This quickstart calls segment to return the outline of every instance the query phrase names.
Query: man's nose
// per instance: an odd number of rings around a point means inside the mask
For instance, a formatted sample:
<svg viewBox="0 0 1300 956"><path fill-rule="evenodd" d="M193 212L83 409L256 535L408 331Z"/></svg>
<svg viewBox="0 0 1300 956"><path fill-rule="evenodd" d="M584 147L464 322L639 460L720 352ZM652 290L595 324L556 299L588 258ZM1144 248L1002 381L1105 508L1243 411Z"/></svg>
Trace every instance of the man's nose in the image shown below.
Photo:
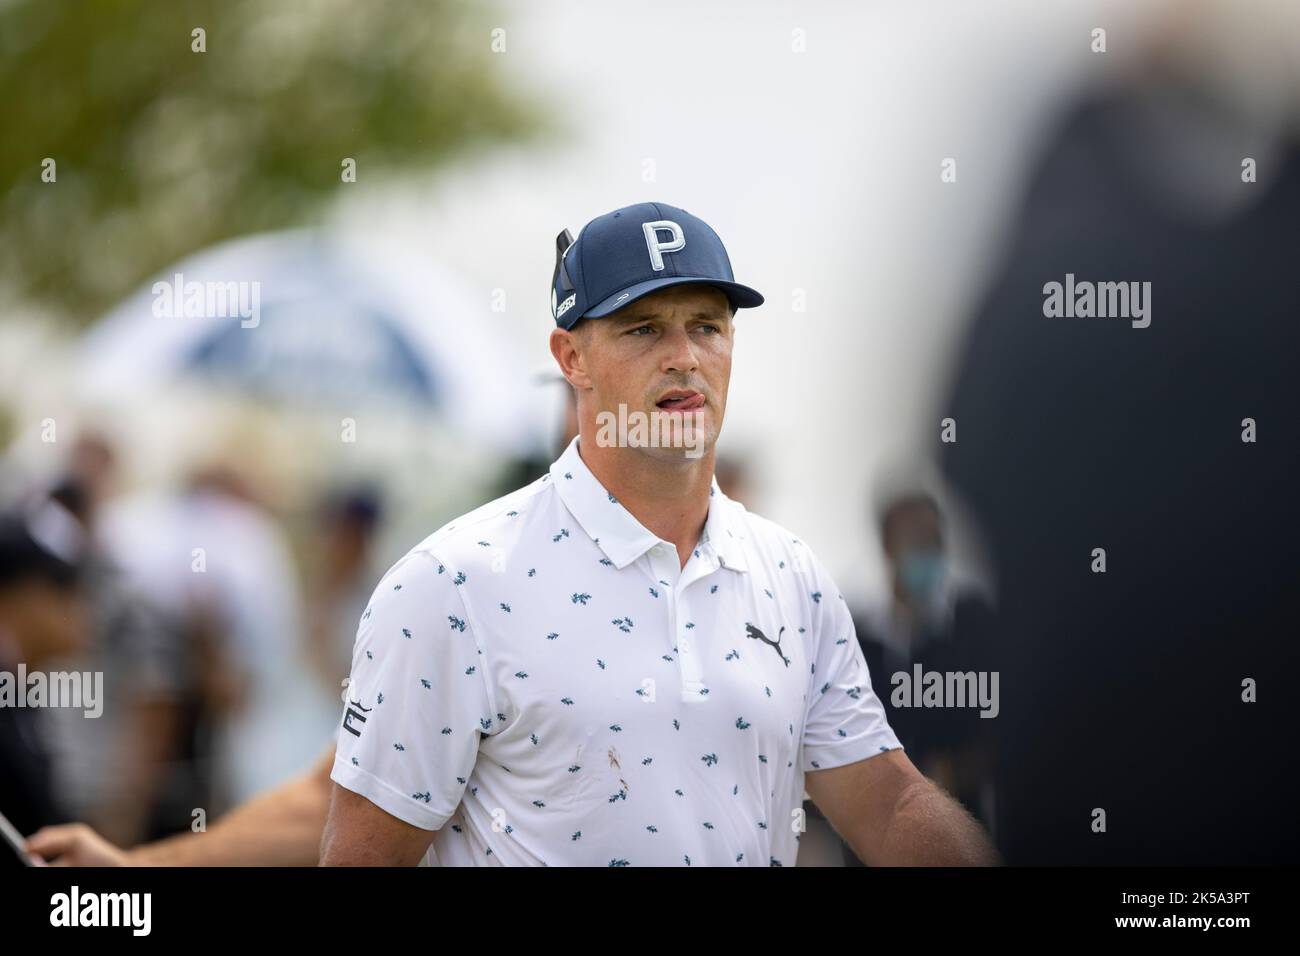
<svg viewBox="0 0 1300 956"><path fill-rule="evenodd" d="M664 372L693 372L698 369L699 363L689 332L685 328L677 327L666 332L664 338L664 352L661 367Z"/></svg>

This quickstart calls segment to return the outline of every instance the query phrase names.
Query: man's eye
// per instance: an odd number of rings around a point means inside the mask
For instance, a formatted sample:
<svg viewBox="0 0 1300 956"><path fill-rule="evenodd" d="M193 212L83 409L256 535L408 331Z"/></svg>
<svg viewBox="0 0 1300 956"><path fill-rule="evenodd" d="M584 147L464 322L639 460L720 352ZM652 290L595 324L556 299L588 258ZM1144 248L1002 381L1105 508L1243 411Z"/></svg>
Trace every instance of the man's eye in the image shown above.
<svg viewBox="0 0 1300 956"><path fill-rule="evenodd" d="M707 330L711 333L717 334L720 330L716 325L707 324L703 325L697 327L702 330Z"/></svg>
<svg viewBox="0 0 1300 956"><path fill-rule="evenodd" d="M635 335L644 332L653 332L653 327L649 325L643 325L630 330L629 333Z"/></svg>

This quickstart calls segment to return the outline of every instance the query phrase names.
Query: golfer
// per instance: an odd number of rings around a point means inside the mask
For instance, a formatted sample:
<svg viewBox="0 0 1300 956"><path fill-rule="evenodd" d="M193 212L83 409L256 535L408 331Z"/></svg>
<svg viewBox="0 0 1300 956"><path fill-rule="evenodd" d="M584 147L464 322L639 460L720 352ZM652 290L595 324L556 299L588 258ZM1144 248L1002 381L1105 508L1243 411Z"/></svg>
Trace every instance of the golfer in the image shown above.
<svg viewBox="0 0 1300 956"><path fill-rule="evenodd" d="M798 537L725 497L713 478L716 444L726 411L737 310L762 305L762 295L735 281L728 256L714 229L683 209L645 202L602 215L557 243L550 350L577 396L579 433L541 479L449 523L412 549L384 575L360 621L331 778L335 782L321 850L321 864L429 865L791 866L798 855L805 793L868 864L976 864L998 862L985 833L966 811L918 772L901 749L872 686L844 599L824 567ZM786 380L780 390L808 395L808 383Z"/></svg>

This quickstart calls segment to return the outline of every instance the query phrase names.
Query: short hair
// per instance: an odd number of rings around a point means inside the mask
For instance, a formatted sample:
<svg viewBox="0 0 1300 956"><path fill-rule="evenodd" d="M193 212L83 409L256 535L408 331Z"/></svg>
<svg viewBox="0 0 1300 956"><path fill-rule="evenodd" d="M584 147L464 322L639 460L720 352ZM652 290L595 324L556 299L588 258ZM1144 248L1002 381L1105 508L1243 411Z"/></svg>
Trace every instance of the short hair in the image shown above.
<svg viewBox="0 0 1300 956"><path fill-rule="evenodd" d="M593 321L585 316L581 316L569 327L568 331L579 335L585 337L590 327L590 323Z"/></svg>

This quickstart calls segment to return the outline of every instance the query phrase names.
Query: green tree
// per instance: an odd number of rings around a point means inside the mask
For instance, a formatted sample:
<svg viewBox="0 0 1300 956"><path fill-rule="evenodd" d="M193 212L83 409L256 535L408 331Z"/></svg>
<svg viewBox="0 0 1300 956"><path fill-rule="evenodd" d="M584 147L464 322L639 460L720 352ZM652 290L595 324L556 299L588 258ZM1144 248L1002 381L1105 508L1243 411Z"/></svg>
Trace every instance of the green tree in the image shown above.
<svg viewBox="0 0 1300 956"><path fill-rule="evenodd" d="M33 301L84 323L165 265L204 246L238 235L303 223L339 194L343 159L355 159L360 183L384 176L427 172L469 148L541 135L541 107L503 80L500 55L492 53L492 8L460 0L0 0L0 286L8 296ZM54 159L57 182L42 182L44 159ZM203 28L206 52L195 52L194 29Z"/></svg>

